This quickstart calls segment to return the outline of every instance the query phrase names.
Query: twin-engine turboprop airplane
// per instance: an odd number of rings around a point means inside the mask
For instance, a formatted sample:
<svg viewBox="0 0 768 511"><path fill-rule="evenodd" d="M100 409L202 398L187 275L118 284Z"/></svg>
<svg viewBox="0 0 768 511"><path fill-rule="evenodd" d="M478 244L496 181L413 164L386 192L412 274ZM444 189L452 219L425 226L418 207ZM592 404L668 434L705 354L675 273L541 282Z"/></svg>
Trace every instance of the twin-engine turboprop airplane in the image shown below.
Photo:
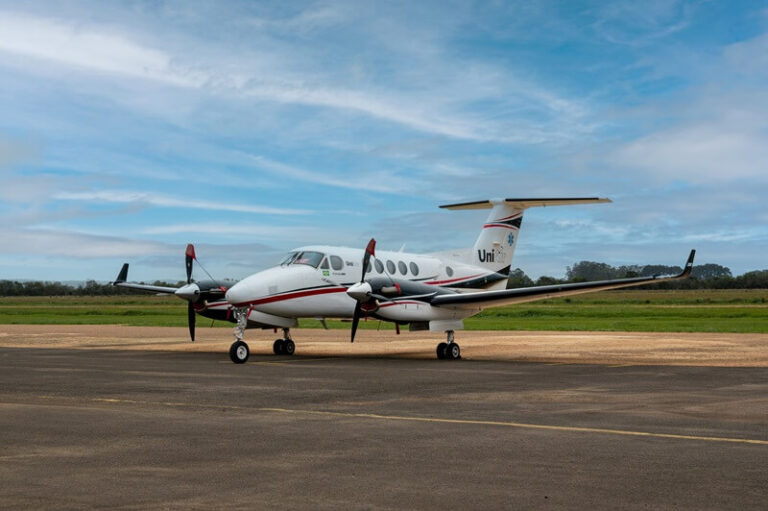
<svg viewBox="0 0 768 511"><path fill-rule="evenodd" d="M258 313L257 321L264 326L283 328L284 337L273 342L275 354L294 354L295 345L290 335L290 328L295 327L299 318L331 318L352 319L351 339L353 343L360 318L365 317L394 322L397 327L408 324L411 330L444 331L447 339L437 345L437 357L441 359L458 359L462 355L459 345L454 339L454 331L463 328L463 320L487 308L610 289L614 289L683 278L690 274L695 251L691 251L684 270L679 275L629 278L624 279L508 289L510 266L524 211L532 207L612 202L601 198L537 198L533 199L499 199L440 206L452 210L491 209L490 213L472 250L429 255L381 251L375 253L375 240L371 240L365 250L330 246L306 246L290 252L278 266L254 274L228 288L225 294L226 308L237 323L234 342L230 349L230 359L236 363L245 363L250 355L248 345L242 340L245 329Z"/></svg>

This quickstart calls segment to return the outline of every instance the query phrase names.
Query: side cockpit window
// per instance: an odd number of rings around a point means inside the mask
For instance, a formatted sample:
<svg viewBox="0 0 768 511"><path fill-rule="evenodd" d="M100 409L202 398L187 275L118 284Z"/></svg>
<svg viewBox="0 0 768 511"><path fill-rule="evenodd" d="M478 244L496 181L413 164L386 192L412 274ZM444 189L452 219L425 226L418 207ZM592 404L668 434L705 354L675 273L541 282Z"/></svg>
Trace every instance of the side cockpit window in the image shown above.
<svg viewBox="0 0 768 511"><path fill-rule="evenodd" d="M291 252L288 254L281 260L280 265L287 265L292 263L299 253L300 252Z"/></svg>
<svg viewBox="0 0 768 511"><path fill-rule="evenodd" d="M337 270L342 270L344 266L343 261L340 256L331 255L330 258L331 265L333 269L334 270L339 271Z"/></svg>

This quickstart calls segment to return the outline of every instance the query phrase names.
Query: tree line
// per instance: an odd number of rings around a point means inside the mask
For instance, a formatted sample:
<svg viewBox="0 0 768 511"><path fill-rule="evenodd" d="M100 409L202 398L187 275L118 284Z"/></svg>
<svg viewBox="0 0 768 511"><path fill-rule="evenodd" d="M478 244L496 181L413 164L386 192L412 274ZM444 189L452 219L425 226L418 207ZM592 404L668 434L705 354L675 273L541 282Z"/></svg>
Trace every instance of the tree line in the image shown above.
<svg viewBox="0 0 768 511"><path fill-rule="evenodd" d="M566 268L566 276L562 279L543 275L534 281L519 268L511 271L510 276L512 287L525 287L600 280L607 280L642 276L665 275L673 275L681 272L682 268L678 266L652 265L634 265L614 267L605 263L589 261L581 261ZM729 268L716 264L693 265L691 278L641 286L648 289L741 289L768 288L768 270L751 271L739 276L733 276ZM61 282L0 280L0 296L109 296L134 294L143 292L90 280L80 285L65 284ZM170 287L181 287L185 282L169 283L155 280L151 285Z"/></svg>
<svg viewBox="0 0 768 511"><path fill-rule="evenodd" d="M137 290L114 286L110 283L100 283L93 280L89 280L80 285L72 285L59 282L41 281L22 281L0 280L0 296L112 296L137 294ZM148 284L159 286L170 287L181 287L185 282L171 283L156 281Z"/></svg>
<svg viewBox="0 0 768 511"><path fill-rule="evenodd" d="M661 275L676 275L684 270L679 266L653 265L628 265L615 267L604 263L589 261L581 261L571 266L567 266L565 279L546 276L540 277L534 281L518 268L510 273L512 287L524 287L600 280L604 280ZM730 269L721 265L709 263L701 265L694 265L690 277L686 279L649 284L638 288L645 289L743 289L768 288L768 270L761 270L751 271L739 276L733 276Z"/></svg>

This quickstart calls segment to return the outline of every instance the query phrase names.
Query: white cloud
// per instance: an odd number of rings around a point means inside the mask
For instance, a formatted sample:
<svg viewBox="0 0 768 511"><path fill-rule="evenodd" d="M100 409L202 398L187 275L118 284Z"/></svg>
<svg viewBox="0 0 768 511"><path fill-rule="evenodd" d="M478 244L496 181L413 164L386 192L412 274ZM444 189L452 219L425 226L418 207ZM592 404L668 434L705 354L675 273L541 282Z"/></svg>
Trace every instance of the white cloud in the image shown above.
<svg viewBox="0 0 768 511"><path fill-rule="evenodd" d="M0 238L13 241L13 243L6 243L0 248L0 252L7 254L44 254L49 257L61 256L70 257L104 258L145 256L155 254L169 254L179 250L166 244L149 241L137 240L131 240L123 238L88 234L70 231L45 229L27 229L21 230L4 228L0 230Z"/></svg>
<svg viewBox="0 0 768 511"><path fill-rule="evenodd" d="M338 173L331 173L320 170L310 171L276 161L260 155L253 155L242 153L243 157L250 161L258 168L266 171L278 177L286 177L307 183L311 183L340 188L375 192L392 193L415 192L418 188L413 180L402 176L395 180L391 174L385 175L379 174L363 173L350 177L336 177Z"/></svg>
<svg viewBox="0 0 768 511"><path fill-rule="evenodd" d="M141 230L142 234L152 235L183 234L191 233L196 235L209 234L251 239L255 237L273 240L284 240L303 243L307 240L319 241L323 238L337 240L341 233L335 230L331 232L312 226L299 226L269 225L246 223L204 222L206 223L176 224L162 225L149 227Z"/></svg>
<svg viewBox="0 0 768 511"><path fill-rule="evenodd" d="M637 171L665 180L681 180L692 183L722 183L736 181L746 178L764 179L767 171L768 149L766 142L766 129L768 125L756 126L726 119L714 119L708 122L685 124L660 131L631 142L616 150L610 157L610 161L617 169Z"/></svg>
<svg viewBox="0 0 768 511"><path fill-rule="evenodd" d="M269 207L237 204L224 201L216 202L193 198L179 198L146 192L140 192L109 190L81 192L63 192L55 194L53 198L57 200L87 201L92 202L145 204L159 207L182 208L262 214L287 215L301 215L310 214L309 210Z"/></svg>
<svg viewBox="0 0 768 511"><path fill-rule="evenodd" d="M407 80L407 86L391 88L377 80L349 81L344 63L331 69L315 65L313 69L290 70L290 63L299 66L306 64L302 50L280 42L280 38L268 39L268 49L256 54L232 55L231 50L208 45L201 52L162 50L136 41L138 35L115 30L106 26L95 26L58 19L29 16L0 11L0 52L53 62L59 65L107 75L112 74L157 82L232 98L255 98L263 101L351 111L427 133L458 139L507 143L534 143L563 141L573 135L591 132L596 128L587 119L589 111L582 100L574 100L552 93L540 84L528 83L501 69L475 62L456 65L437 48L422 55L411 55L404 65L390 65L392 81ZM336 20L338 12L320 9L298 16L295 22L302 26ZM496 110L508 112L507 120L501 120L496 111L491 115L478 114L476 108L465 108L477 101L498 103ZM194 46L203 45L202 40L187 41ZM23 60L22 65L35 67Z"/></svg>
<svg viewBox="0 0 768 511"><path fill-rule="evenodd" d="M0 50L19 55L52 61L62 64L101 72L122 74L140 78L163 81L174 85L198 86L201 82L175 72L171 68L171 57L162 51L140 45L123 36L98 29L70 24L66 24L56 20L21 15L6 11L0 13Z"/></svg>

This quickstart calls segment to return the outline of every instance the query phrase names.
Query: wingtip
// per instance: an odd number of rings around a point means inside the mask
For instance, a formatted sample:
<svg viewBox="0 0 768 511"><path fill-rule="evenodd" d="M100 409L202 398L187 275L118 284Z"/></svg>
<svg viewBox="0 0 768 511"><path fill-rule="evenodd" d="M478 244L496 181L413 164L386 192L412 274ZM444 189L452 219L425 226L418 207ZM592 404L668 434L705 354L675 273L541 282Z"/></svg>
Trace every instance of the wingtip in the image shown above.
<svg viewBox="0 0 768 511"><path fill-rule="evenodd" d="M695 249L692 249L687 260L685 267L683 271L680 276L683 277L687 277L691 274L696 251Z"/></svg>

